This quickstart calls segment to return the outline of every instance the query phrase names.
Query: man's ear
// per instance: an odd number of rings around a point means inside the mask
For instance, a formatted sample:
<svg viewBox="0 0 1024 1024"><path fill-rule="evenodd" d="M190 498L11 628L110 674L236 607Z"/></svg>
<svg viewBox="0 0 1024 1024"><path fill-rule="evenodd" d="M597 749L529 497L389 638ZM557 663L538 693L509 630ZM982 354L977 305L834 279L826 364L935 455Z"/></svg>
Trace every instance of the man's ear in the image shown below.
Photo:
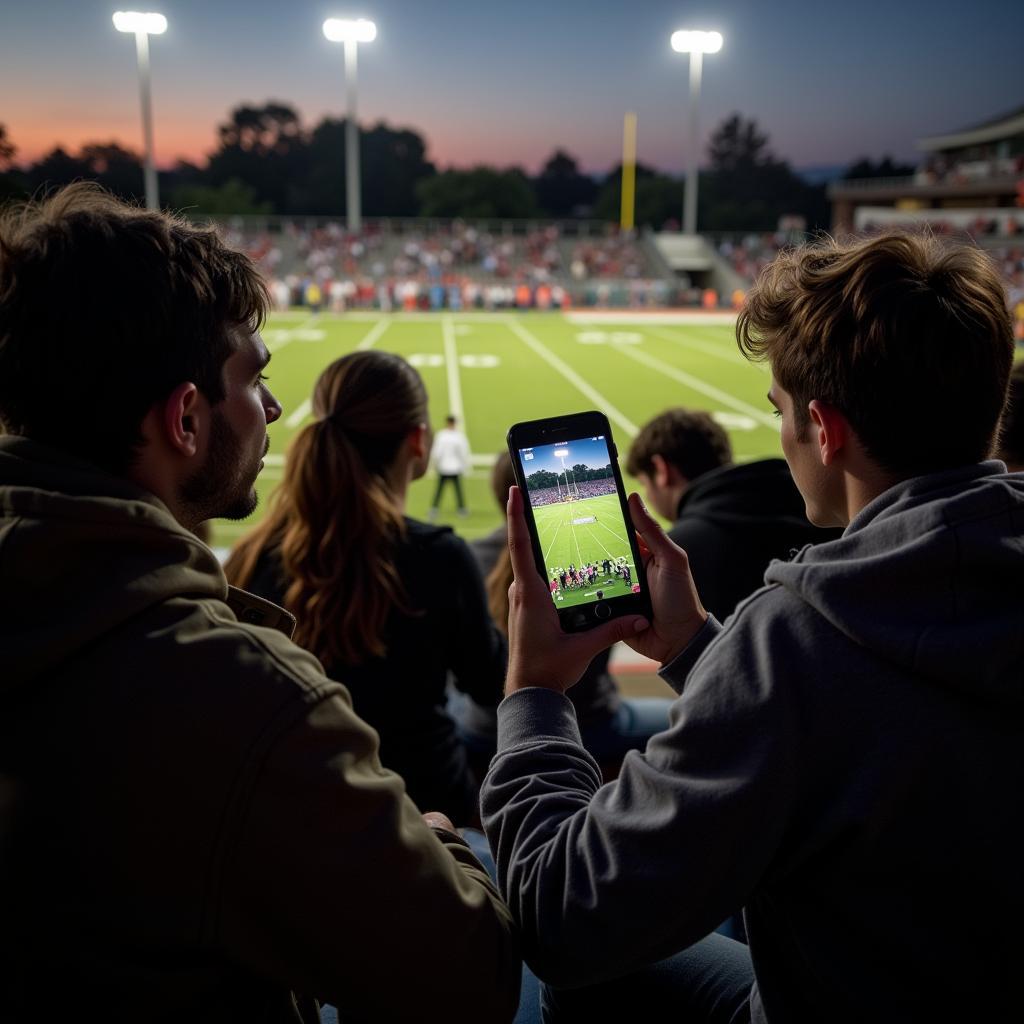
<svg viewBox="0 0 1024 1024"><path fill-rule="evenodd" d="M205 425L202 416L203 397L195 384L190 382L183 382L164 401L160 420L167 444L178 453L186 457L192 457L197 454L200 434Z"/></svg>
<svg viewBox="0 0 1024 1024"><path fill-rule="evenodd" d="M668 487L671 479L671 468L662 455L658 454L651 454L652 471L651 477L657 487L662 488Z"/></svg>
<svg viewBox="0 0 1024 1024"><path fill-rule="evenodd" d="M808 406L814 438L819 449L819 455L823 466L831 465L836 458L848 445L852 431L848 420L835 406L813 399Z"/></svg>

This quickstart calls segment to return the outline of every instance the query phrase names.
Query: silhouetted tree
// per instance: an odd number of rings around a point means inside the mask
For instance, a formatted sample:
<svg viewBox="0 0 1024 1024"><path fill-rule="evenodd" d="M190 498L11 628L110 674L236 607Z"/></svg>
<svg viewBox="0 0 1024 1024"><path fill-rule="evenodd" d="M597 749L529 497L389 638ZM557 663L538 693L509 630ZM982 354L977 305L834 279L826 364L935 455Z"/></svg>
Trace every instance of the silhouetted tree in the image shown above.
<svg viewBox="0 0 1024 1024"><path fill-rule="evenodd" d="M5 171L9 169L17 152L17 148L7 134L6 126L0 122L0 171Z"/></svg>
<svg viewBox="0 0 1024 1024"><path fill-rule="evenodd" d="M368 216L415 216L418 210L416 183L435 174L435 167L425 159L426 148L423 138L410 128L394 129L379 121L372 129L360 131L360 156L363 215ZM345 165L346 155L345 120L323 119L312 132L309 145L309 173L302 200L306 212L341 215L347 212Z"/></svg>
<svg viewBox="0 0 1024 1024"><path fill-rule="evenodd" d="M478 166L466 171L449 170L419 182L416 189L420 204L420 215L428 217L463 217L469 219L508 218L526 218L537 216L539 212L533 190L525 174L518 167L502 171L484 166Z"/></svg>
<svg viewBox="0 0 1024 1024"><path fill-rule="evenodd" d="M889 155L885 155L876 163L866 157L862 157L848 167L841 177L845 180L863 178L904 177L913 175L917 169L914 165L897 163Z"/></svg>
<svg viewBox="0 0 1024 1024"><path fill-rule="evenodd" d="M220 146L210 157L206 174L207 184L220 187L233 180L243 183L252 190L256 202L268 204L277 213L307 212L302 201L302 185L309 173L309 147L298 113L289 105L275 101L269 101L261 107L242 105L232 110L229 120L218 128Z"/></svg>
<svg viewBox="0 0 1024 1024"><path fill-rule="evenodd" d="M637 226L659 229L669 220L678 219L682 205L682 186L680 181L639 163L636 170L634 221ZM606 177L594 208L594 216L605 220L619 222L621 214L621 192L622 168L619 164Z"/></svg>
<svg viewBox="0 0 1024 1024"><path fill-rule="evenodd" d="M575 158L559 149L548 159L534 183L538 202L543 212L553 217L566 218L588 213L598 195L598 186L592 178L580 172Z"/></svg>
<svg viewBox="0 0 1024 1024"><path fill-rule="evenodd" d="M710 168L701 177L698 195L698 216L700 229L706 231L771 231L777 228L780 215L798 214L804 217L810 228L826 225L830 216L824 186L811 186L793 172L787 163L776 158L770 150L768 135L760 130L755 120L745 120L740 114L732 114L713 133L708 149Z"/></svg>

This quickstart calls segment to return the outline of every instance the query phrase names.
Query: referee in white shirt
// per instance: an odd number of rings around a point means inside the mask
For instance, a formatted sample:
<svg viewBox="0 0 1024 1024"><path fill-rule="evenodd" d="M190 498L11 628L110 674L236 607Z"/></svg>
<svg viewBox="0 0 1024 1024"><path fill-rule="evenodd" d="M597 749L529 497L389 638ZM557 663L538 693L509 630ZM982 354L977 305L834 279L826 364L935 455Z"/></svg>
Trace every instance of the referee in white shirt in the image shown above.
<svg viewBox="0 0 1024 1024"><path fill-rule="evenodd" d="M446 426L435 435L431 451L431 459L439 475L438 481L429 514L430 520L434 521L437 517L441 495L447 483L453 483L456 494L458 513L462 517L468 515L462 487L462 475L470 469L470 452L468 442L464 434L457 430L455 416L449 415L446 419Z"/></svg>

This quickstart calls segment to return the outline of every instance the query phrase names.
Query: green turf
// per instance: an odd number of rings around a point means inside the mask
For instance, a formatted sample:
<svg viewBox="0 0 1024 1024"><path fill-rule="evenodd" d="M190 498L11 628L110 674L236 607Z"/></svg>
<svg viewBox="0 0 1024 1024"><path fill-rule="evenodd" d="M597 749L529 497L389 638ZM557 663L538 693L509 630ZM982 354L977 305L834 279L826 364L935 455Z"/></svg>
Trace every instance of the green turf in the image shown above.
<svg viewBox="0 0 1024 1024"><path fill-rule="evenodd" d="M270 427L271 450L258 486L261 506L246 523L214 522L213 543L227 548L264 512L267 496L280 479L288 442L309 418L307 404L317 375L334 359L363 345L401 354L417 363L430 395L430 415L436 429L450 410L459 411L477 463L465 484L470 515L456 518L452 491L446 492L439 521L452 524L466 538L481 536L500 523L500 513L490 489L488 461L505 446L505 432L513 422L596 408L608 414L623 463L634 431L655 414L675 404L712 411L729 431L737 460L781 454L778 429L765 398L769 383L765 368L748 364L737 352L732 326L680 323L578 324L559 313L502 314L322 315L314 318L294 312L273 317L263 333L273 356L268 372L272 389L285 408L282 418ZM425 519L436 480L432 472L409 489L408 514ZM627 489L637 485L627 478Z"/></svg>
<svg viewBox="0 0 1024 1024"><path fill-rule="evenodd" d="M617 496L611 494L597 497L547 505L534 509L534 518L549 580L557 571L598 562L599 571L604 560L624 557L630 568L632 584L636 582L636 572ZM620 596L631 592L631 586L614 574L607 577L599 573L596 584L575 588L569 587L554 596L557 607L565 608L594 600L599 589L605 598ZM595 518L594 523L578 523L573 521Z"/></svg>

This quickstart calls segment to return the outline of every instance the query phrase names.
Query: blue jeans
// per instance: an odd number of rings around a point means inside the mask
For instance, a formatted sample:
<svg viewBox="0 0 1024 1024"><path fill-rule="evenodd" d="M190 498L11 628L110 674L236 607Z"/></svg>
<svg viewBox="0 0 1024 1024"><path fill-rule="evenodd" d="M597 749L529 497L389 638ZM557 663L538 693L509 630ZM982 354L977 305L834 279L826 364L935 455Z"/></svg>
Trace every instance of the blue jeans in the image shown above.
<svg viewBox="0 0 1024 1024"><path fill-rule="evenodd" d="M540 982L524 963L523 967L519 1008L512 1024L540 1024ZM462 834L474 853L493 879L497 883L495 863L486 838L482 832L474 829L463 829Z"/></svg>
<svg viewBox="0 0 1024 1024"><path fill-rule="evenodd" d="M626 976L579 989L556 989L543 983L540 988L541 1013L544 1024L595 1024L599 1022L670 1020L679 1024L743 1024L750 1021L749 997L754 978L748 947L714 932L681 952Z"/></svg>

